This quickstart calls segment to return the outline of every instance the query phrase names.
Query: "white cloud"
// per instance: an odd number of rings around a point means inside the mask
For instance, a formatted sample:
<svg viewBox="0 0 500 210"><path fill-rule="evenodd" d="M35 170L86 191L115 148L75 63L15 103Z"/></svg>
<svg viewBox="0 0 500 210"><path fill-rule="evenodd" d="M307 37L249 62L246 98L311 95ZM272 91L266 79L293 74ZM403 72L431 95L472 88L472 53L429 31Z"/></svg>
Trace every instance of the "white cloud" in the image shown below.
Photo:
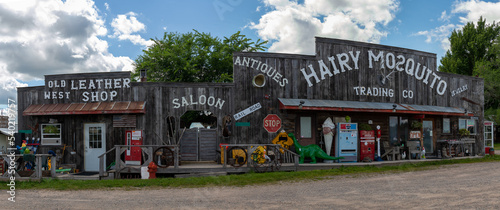
<svg viewBox="0 0 500 210"><path fill-rule="evenodd" d="M124 70L129 71L133 69L133 60L127 57L116 57L108 51L108 42L103 39L108 33L104 21L92 0L2 0L0 4L0 72L3 78L0 82L0 91L10 95L15 94L14 86L25 86L18 81L27 81L42 79L44 75L51 74L116 71ZM139 39L133 36L129 38L141 43L145 44ZM0 104L4 103L1 97Z"/></svg>
<svg viewBox="0 0 500 210"><path fill-rule="evenodd" d="M0 91L10 91L14 90L12 86L24 85L16 81L28 81L38 79L43 79L43 75L51 74L131 70L133 61L127 57L116 57L108 52L108 43L102 39L108 32L97 8L92 0L46 0L42 1L24 0L0 1L0 50L0 59L2 78L7 74L13 76L0 80Z"/></svg>
<svg viewBox="0 0 500 210"><path fill-rule="evenodd" d="M388 34L380 28L386 25L394 19L394 13L398 10L399 4L396 0L362 0L358 1L342 0L335 1L321 0L305 0L303 4L296 1L282 0L263 0L264 5L267 9L267 13L263 15L257 23L252 22L248 27L257 30L258 35L263 39L269 40L272 44L268 51L308 54L314 54L314 37L316 36L346 39L377 43Z"/></svg>
<svg viewBox="0 0 500 210"><path fill-rule="evenodd" d="M139 35L133 33L145 31L145 25L137 20L135 13L131 12L123 15L120 15L112 21L111 25L114 29L114 33L112 37L116 37L120 40L128 40L137 45L141 45L147 47L152 45L153 41L144 39Z"/></svg>
<svg viewBox="0 0 500 210"><path fill-rule="evenodd" d="M450 44L448 38L453 30L457 28L455 24L446 24L448 25L443 25L429 31L420 31L413 35L420 36L425 36L426 38L425 42L427 43L440 42L441 44L442 49L446 50L449 48Z"/></svg>
<svg viewBox="0 0 500 210"><path fill-rule="evenodd" d="M465 17L460 17L460 21L464 26L468 22L476 22L481 16L486 19L487 22L491 23L494 21L498 23L500 19L500 2L487 2L475 0L468 1L462 2L457 2L454 6L452 13L465 13Z"/></svg>
<svg viewBox="0 0 500 210"><path fill-rule="evenodd" d="M452 5L452 12L448 15L446 11L443 11L439 20L444 22L448 22L453 16L458 16L460 24L453 24L447 23L433 29L425 31L421 31L413 35L421 35L427 37L426 41L427 43L440 42L443 50L446 51L450 49L450 43L448 38L453 30L460 30L466 23L471 22L477 22L481 16L486 19L487 22L491 24L494 20L496 23L500 22L500 2L487 2L475 0L471 0L467 1L463 1L457 2Z"/></svg>
<svg viewBox="0 0 500 210"><path fill-rule="evenodd" d="M448 22L450 21L451 15L447 14L447 11L446 10L442 12L440 18L438 18L439 21Z"/></svg>

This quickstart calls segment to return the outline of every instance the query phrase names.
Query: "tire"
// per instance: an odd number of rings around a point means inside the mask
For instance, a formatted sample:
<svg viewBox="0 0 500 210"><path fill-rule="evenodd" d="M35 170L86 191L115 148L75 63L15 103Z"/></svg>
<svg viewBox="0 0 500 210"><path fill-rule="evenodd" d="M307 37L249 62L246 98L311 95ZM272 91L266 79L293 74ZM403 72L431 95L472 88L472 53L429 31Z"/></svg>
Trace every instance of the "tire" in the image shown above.
<svg viewBox="0 0 500 210"><path fill-rule="evenodd" d="M168 147L163 146L156 149L153 154L153 162L160 168L166 168L170 166L174 165L174 160L175 160L173 151Z"/></svg>
<svg viewBox="0 0 500 210"><path fill-rule="evenodd" d="M247 162L247 154L246 150L242 147L234 146L236 147L232 147L228 150L227 151L227 163L234 167L240 167L246 164Z"/></svg>

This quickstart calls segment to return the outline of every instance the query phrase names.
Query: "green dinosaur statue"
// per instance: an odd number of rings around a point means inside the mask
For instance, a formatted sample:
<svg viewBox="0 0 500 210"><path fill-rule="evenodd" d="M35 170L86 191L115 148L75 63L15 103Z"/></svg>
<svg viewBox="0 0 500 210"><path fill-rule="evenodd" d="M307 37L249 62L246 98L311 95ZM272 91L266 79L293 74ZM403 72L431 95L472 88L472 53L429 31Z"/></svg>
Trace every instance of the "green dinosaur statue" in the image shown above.
<svg viewBox="0 0 500 210"><path fill-rule="evenodd" d="M316 158L319 158L329 160L333 160L344 159L344 157L336 157L328 156L318 145L312 144L305 146L300 145L296 139L293 133L289 133L288 135L293 139L296 151L300 156L299 161L300 164L304 163L305 156L306 157L310 157L311 159L311 164L315 164L316 162Z"/></svg>

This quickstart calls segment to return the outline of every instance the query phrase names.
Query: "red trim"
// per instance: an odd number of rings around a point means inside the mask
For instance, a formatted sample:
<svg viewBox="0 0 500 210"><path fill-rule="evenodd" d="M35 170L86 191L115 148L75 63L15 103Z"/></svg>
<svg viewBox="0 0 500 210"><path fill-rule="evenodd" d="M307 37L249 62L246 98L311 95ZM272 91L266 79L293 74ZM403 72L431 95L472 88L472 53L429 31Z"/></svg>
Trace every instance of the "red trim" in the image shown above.
<svg viewBox="0 0 500 210"><path fill-rule="evenodd" d="M83 115L106 114L145 114L145 102L141 101L139 102L110 102L88 103L57 104L35 104L31 105L23 111L23 116L38 116L61 115Z"/></svg>
<svg viewBox="0 0 500 210"><path fill-rule="evenodd" d="M394 113L393 109L367 109L353 108L331 107L314 107L308 106L306 107L304 106L300 109L299 106L287 106L283 105L280 101L280 109L292 110L310 110L331 111L356 112L362 112L381 113L385 113L406 114L420 114L437 115L458 116L475 116L471 113L466 114L468 115L464 115L464 113L460 113L440 112L420 111L406 110L396 110Z"/></svg>

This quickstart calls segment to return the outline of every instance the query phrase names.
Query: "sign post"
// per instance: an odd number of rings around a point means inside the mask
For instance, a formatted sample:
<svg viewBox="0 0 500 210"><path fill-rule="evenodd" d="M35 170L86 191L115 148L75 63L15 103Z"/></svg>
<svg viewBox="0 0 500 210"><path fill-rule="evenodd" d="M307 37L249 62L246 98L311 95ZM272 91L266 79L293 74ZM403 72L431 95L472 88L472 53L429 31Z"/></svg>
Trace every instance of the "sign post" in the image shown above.
<svg viewBox="0 0 500 210"><path fill-rule="evenodd" d="M281 127L281 120L277 115L273 114L269 114L264 118L263 123L264 129L265 129L270 133L274 133L278 131Z"/></svg>

